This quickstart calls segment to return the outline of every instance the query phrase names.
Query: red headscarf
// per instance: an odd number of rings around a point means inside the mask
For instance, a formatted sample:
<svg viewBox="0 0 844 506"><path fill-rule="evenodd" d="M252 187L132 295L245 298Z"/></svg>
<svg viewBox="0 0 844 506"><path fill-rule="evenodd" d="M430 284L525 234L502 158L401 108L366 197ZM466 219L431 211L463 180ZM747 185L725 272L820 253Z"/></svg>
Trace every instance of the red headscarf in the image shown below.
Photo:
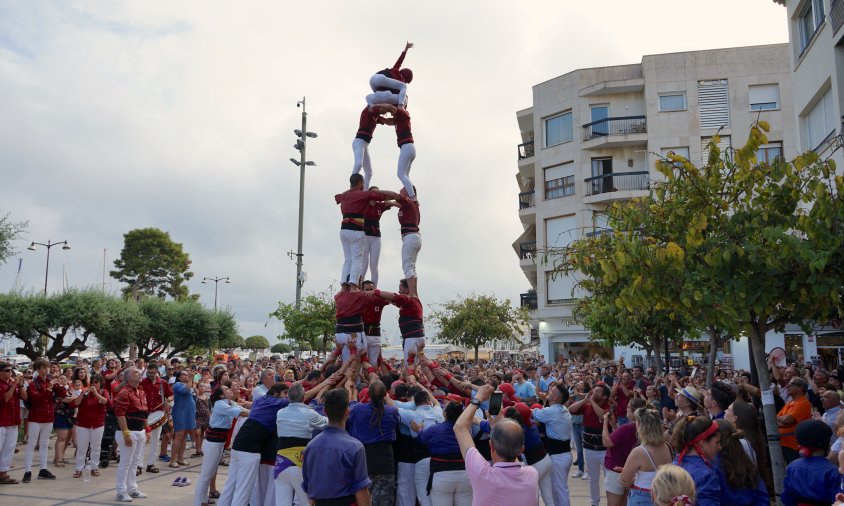
<svg viewBox="0 0 844 506"><path fill-rule="evenodd" d="M707 429L685 445L678 457L678 464L681 465L684 457L690 449L694 449L697 454L701 457L707 466L711 467L711 464L702 451L700 444L703 441L709 438L718 431L718 424L713 420L711 424Z"/></svg>

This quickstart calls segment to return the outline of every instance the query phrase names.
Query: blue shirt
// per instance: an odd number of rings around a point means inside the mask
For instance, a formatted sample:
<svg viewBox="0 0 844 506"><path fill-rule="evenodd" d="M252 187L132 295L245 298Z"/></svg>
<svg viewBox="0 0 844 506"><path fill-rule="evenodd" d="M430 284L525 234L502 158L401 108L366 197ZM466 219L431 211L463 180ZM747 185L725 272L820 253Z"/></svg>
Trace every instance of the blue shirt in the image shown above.
<svg viewBox="0 0 844 506"><path fill-rule="evenodd" d="M425 429L431 427L444 421L443 412L441 406L420 405L415 410L401 409L398 410L401 423L401 432L416 438L418 434L410 428L411 422L415 422L420 425ZM407 432L403 431L407 427Z"/></svg>
<svg viewBox="0 0 844 506"><path fill-rule="evenodd" d="M425 429L418 433L418 438L421 443L426 445L432 455L452 455L461 453L460 448L454 433L454 423L447 421Z"/></svg>
<svg viewBox="0 0 844 506"><path fill-rule="evenodd" d="M721 489L719 475L716 462L711 462L712 468L704 462L702 458L696 455L685 455L681 465L676 459L673 463L685 469L691 476L695 484L697 502L696 506L721 506Z"/></svg>
<svg viewBox="0 0 844 506"><path fill-rule="evenodd" d="M808 502L833 503L841 482L841 477L836 467L823 457L810 457L806 458L799 458L788 465L783 485L782 503L786 506L794 506L800 502Z"/></svg>
<svg viewBox="0 0 844 506"><path fill-rule="evenodd" d="M545 408L534 408L532 412L534 420L545 424L546 431L546 435L550 438L557 440L570 440L572 432L572 416L566 407L559 404L554 404Z"/></svg>
<svg viewBox="0 0 844 506"><path fill-rule="evenodd" d="M314 431L323 429L327 424L327 418L321 415L307 405L297 402L289 404L286 408L279 410L276 417L276 425L278 437L296 437L306 439L310 439Z"/></svg>
<svg viewBox="0 0 844 506"><path fill-rule="evenodd" d="M398 409L392 406L385 405L383 413L380 421L380 425L376 425L376 415L374 407L372 403L359 403L352 407L347 423L347 428L350 435L364 444L369 444L379 442L392 441L396 440L396 433L399 422L399 413Z"/></svg>
<svg viewBox="0 0 844 506"><path fill-rule="evenodd" d="M536 390L533 384L528 381L524 381L522 384L516 383L513 384L516 396L520 398L520 400L523 398L529 398L536 397Z"/></svg>
<svg viewBox="0 0 844 506"><path fill-rule="evenodd" d="M723 471L719 468L718 472L722 496L722 504L728 504L731 506L770 506L770 499L767 488L764 482L760 479L756 488L744 489L733 489L727 482Z"/></svg>
<svg viewBox="0 0 844 506"><path fill-rule="evenodd" d="M249 418L259 423L270 431L276 432L276 418L278 410L286 407L289 403L289 399L266 395L253 402L250 411Z"/></svg>
<svg viewBox="0 0 844 506"><path fill-rule="evenodd" d="M237 418L244 409L240 406L224 399L217 400L213 407L209 422L209 427L216 428L230 428L234 419Z"/></svg>
<svg viewBox="0 0 844 506"><path fill-rule="evenodd" d="M371 482L368 476L365 451L362 443L337 427L327 426L324 431L312 439L308 444L303 453L302 478L302 488L310 499L329 499L353 496L356 492L369 486Z"/></svg>

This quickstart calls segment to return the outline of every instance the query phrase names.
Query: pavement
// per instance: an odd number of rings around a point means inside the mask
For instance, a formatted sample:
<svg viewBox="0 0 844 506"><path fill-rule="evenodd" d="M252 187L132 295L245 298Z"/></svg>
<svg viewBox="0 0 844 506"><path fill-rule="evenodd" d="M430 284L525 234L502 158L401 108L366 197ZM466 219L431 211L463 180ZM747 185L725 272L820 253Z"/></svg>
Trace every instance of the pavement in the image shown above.
<svg viewBox="0 0 844 506"><path fill-rule="evenodd" d="M100 469L101 477L91 477L90 482L84 482L82 478L73 479L74 464L70 463L63 468L52 467L52 448L55 440L50 441L50 463L47 468L58 477L54 480L37 480L37 452L31 484L0 485L0 505L17 506L101 505L126 504L116 502L115 477L117 462L112 462L107 469ZM137 478L140 490L148 495L148 499L135 499L132 504L143 506L154 506L193 505L194 485L198 478L203 458L189 459L190 465L179 469L168 468L166 463L157 462L160 471L157 475L145 472ZM569 479L571 504L575 506L590 504L588 482L580 479ZM20 481L23 475L24 461L24 445L19 445L19 453L15 454L10 475ZM221 466L218 471L217 482L218 489L222 491L229 467ZM187 476L193 484L185 487L176 487L171 485L177 476ZM67 452L66 458L69 462L73 462L74 451L71 447ZM188 448L185 453L190 455L194 451Z"/></svg>

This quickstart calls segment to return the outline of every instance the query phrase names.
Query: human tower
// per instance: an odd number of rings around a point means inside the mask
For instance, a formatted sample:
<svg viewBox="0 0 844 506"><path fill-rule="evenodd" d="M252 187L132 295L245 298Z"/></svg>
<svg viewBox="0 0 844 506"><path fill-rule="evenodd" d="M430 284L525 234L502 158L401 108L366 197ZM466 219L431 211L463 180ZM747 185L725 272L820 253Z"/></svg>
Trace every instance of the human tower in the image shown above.
<svg viewBox="0 0 844 506"><path fill-rule="evenodd" d="M381 359L380 326L382 308L390 302L399 308L399 325L402 336L404 357L411 375L416 354L424 348L423 310L418 293L416 262L421 246L419 201L416 189L408 176L416 154L407 105L407 86L413 79L412 70L400 67L413 43L408 42L395 64L374 74L369 81L372 93L367 96L353 143L354 162L349 190L334 196L342 214L340 236L344 257L340 279L341 289L335 296L336 310L336 348L332 356L346 360L359 355L364 371L390 367ZM383 212L397 207L402 240L401 252L403 276L397 293L378 290L381 231L380 222ZM371 186L372 168L368 148L377 125L394 126L399 150L397 174L402 187L398 193ZM364 280L368 269L372 278Z"/></svg>

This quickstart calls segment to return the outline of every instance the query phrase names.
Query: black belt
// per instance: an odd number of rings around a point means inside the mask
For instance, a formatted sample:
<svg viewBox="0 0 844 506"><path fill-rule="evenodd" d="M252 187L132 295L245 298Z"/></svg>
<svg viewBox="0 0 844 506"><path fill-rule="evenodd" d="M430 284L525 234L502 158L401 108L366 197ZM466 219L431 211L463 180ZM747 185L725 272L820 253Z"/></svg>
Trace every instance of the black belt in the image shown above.
<svg viewBox="0 0 844 506"><path fill-rule="evenodd" d="M128 430L133 431L139 431L144 430L147 421L148 413L147 411L134 411L132 412L127 412L126 417L125 415Z"/></svg>
<svg viewBox="0 0 844 506"><path fill-rule="evenodd" d="M583 448L586 449L596 451L605 451L606 449L603 445L601 430L596 428L584 426L583 437Z"/></svg>
<svg viewBox="0 0 844 506"><path fill-rule="evenodd" d="M429 475L427 485L427 493L429 496L432 488L432 483L434 474L442 471L465 470L465 462L461 454L454 454L452 455L445 455L431 456L430 462Z"/></svg>
<svg viewBox="0 0 844 506"><path fill-rule="evenodd" d="M376 336L380 337L381 333L380 332L380 323L364 323L364 334L367 336Z"/></svg>
<svg viewBox="0 0 844 506"><path fill-rule="evenodd" d="M526 448L524 451L525 459L528 465L532 465L542 460L548 454L544 446L540 444L531 448Z"/></svg>
<svg viewBox="0 0 844 506"><path fill-rule="evenodd" d="M568 453L571 451L570 440L560 440L551 438L547 438L547 442L548 452L551 455L555 455L559 454Z"/></svg>
<svg viewBox="0 0 844 506"><path fill-rule="evenodd" d="M353 495L351 496L346 496L338 498L326 499L315 499L314 502L315 506L356 506L356 499Z"/></svg>

